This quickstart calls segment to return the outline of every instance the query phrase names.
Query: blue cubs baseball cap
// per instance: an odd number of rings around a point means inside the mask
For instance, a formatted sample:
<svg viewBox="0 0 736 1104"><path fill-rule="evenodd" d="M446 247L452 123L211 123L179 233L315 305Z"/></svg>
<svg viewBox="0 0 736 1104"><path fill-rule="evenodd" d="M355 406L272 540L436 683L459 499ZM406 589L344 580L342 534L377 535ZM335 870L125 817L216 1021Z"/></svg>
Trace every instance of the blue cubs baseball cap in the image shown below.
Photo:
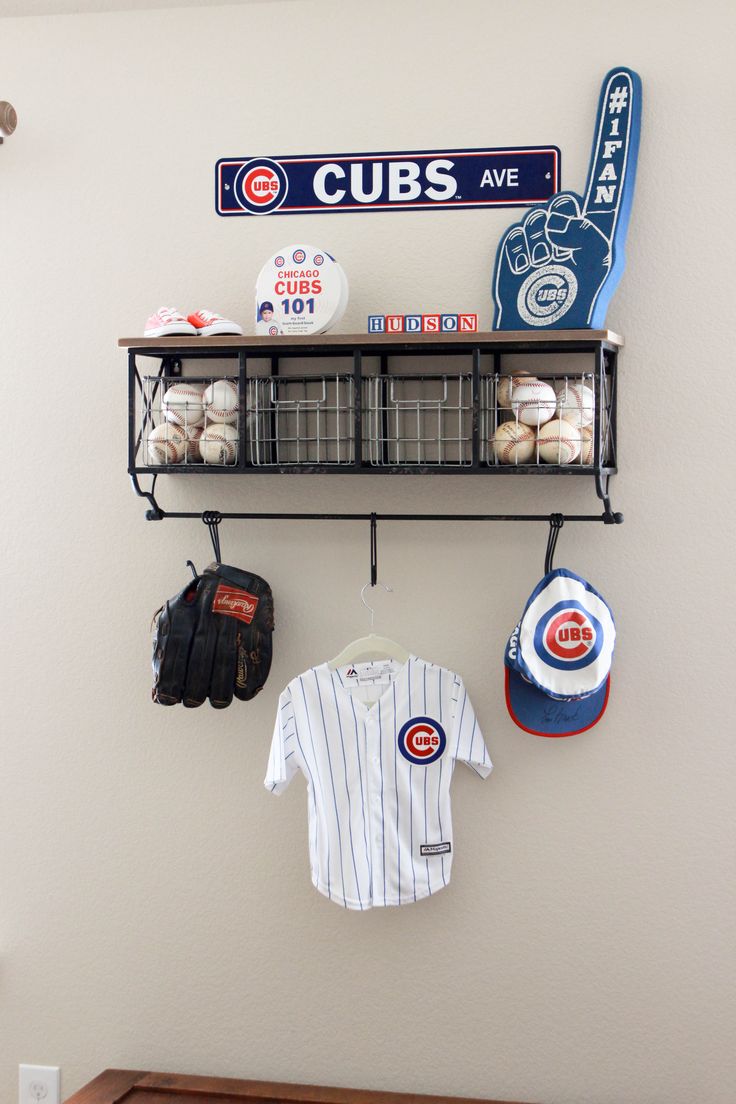
<svg viewBox="0 0 736 1104"><path fill-rule="evenodd" d="M511 717L520 728L535 735L557 737L574 735L589 729L599 721L607 706L610 687L610 670L616 634L612 613L604 598L588 582L569 570L561 568L549 572L537 585L528 600L522 617L509 638L504 657L507 708Z"/></svg>

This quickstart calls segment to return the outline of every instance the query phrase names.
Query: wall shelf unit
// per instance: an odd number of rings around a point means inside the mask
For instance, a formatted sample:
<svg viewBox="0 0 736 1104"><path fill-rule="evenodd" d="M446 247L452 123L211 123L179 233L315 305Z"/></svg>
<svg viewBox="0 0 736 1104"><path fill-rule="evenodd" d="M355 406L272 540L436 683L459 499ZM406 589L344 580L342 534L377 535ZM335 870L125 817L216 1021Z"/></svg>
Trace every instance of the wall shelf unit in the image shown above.
<svg viewBox="0 0 736 1104"><path fill-rule="evenodd" d="M157 505L153 492L158 475L381 474L565 475L591 478L605 512L579 520L622 521L610 508L609 479L616 471L616 417L617 361L623 339L610 331L571 331L422 334L370 334L293 337L196 337L120 338L119 346L127 350L129 377L128 470L136 493L150 500L149 518L171 517ZM233 424L237 447L230 462L204 463L193 446L178 463L155 463L147 442L152 429L166 422L163 398L170 386L184 381L201 389L223 377L237 390L237 410ZM595 405L577 420L578 455L569 463L544 460L537 442L525 463L502 463L492 443L501 423L519 419L508 393L525 375L555 388L563 417L574 412L574 401L583 386L591 392ZM151 491L141 489L140 475L152 477ZM190 418L199 423L201 410ZM488 520L500 515L475 515Z"/></svg>

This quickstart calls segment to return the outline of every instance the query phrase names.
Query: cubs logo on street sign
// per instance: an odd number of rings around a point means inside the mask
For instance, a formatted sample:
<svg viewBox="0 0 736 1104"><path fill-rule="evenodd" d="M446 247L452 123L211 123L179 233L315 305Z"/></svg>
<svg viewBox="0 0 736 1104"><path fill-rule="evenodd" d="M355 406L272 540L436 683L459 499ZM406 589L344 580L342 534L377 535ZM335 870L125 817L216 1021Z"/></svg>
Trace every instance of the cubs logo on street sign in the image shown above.
<svg viewBox="0 0 736 1104"><path fill-rule="evenodd" d="M401 210L527 206L547 201L560 187L560 150L554 146L427 151L342 154L325 156L247 157L221 158L215 166L216 212L222 216Z"/></svg>
<svg viewBox="0 0 736 1104"><path fill-rule="evenodd" d="M278 208L285 200L288 190L288 180L286 174L279 164L266 158L254 158L242 166L235 179L234 186L240 203L246 211L256 214L267 214Z"/></svg>
<svg viewBox="0 0 736 1104"><path fill-rule="evenodd" d="M445 750L447 741L445 732L441 724L431 718L421 716L412 718L403 725L398 735L398 747L401 753L411 764L420 765L427 765L439 759Z"/></svg>

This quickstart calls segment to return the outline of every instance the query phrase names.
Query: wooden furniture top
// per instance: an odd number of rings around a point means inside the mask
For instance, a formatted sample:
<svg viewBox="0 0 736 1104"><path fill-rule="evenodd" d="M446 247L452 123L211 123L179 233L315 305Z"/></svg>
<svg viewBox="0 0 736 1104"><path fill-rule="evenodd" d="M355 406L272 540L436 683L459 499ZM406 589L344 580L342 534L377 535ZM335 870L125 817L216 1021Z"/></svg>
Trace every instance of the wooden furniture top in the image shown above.
<svg viewBox="0 0 736 1104"><path fill-rule="evenodd" d="M435 345L467 346L469 350L478 345L559 345L562 352L570 344L603 342L616 347L624 346L624 339L611 330L583 330L501 331L469 333L403 333L381 334L373 333L345 334L254 336L221 335L210 337L174 335L156 338L136 337L118 339L118 346L126 348L208 349L225 348L231 349L258 348L277 351L280 346L314 348L346 347L375 348L378 354L383 346L408 348Z"/></svg>
<svg viewBox="0 0 736 1104"><path fill-rule="evenodd" d="M511 1104L515 1103L481 1098L468 1098L388 1092L294 1084L125 1070L108 1069L67 1100L66 1104L181 1104Z"/></svg>

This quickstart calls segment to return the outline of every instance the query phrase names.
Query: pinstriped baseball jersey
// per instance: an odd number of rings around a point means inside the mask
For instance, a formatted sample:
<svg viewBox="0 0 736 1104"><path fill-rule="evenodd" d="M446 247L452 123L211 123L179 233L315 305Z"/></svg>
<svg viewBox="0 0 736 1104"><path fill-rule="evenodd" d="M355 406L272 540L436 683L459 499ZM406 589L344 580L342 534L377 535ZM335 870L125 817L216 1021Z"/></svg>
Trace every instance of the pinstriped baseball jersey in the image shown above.
<svg viewBox="0 0 736 1104"><path fill-rule="evenodd" d="M456 761L464 761L482 778L490 773L492 765L470 701L460 676L411 655L403 666L395 660L358 664L333 671L324 663L293 679L281 694L264 786L275 794L282 794L298 770L304 774L308 787L309 851L313 885L330 899L350 909L406 904L434 894L449 883L453 856L450 785Z"/></svg>

